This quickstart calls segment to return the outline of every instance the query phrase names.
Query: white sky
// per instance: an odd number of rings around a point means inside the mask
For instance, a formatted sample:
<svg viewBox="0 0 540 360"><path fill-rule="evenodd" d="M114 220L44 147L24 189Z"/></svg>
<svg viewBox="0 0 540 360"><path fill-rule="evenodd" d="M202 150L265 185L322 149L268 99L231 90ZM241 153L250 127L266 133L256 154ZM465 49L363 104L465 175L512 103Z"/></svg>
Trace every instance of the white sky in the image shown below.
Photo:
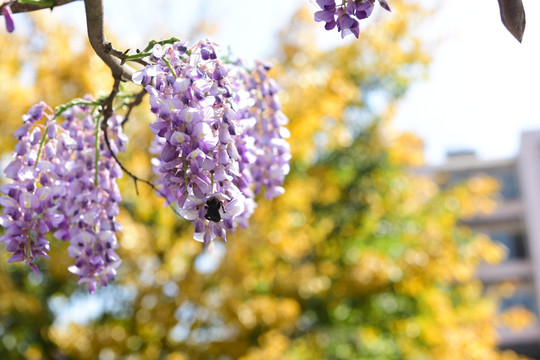
<svg viewBox="0 0 540 360"><path fill-rule="evenodd" d="M394 123L399 130L411 130L424 139L427 161L438 164L444 160L446 151L466 148L476 150L480 157L490 159L514 156L519 148L519 138L522 131L540 129L540 38L540 0L524 0L527 22L524 38L521 44L504 28L500 20L497 0L471 0L467 1L446 1L432 27L442 35L447 35L446 39L435 54L428 81L414 85L402 104Z"/></svg>
<svg viewBox="0 0 540 360"><path fill-rule="evenodd" d="M497 0L440 1L444 5L427 26L426 36L445 39L435 53L428 80L414 85L400 106L394 124L397 129L413 131L424 140L427 161L431 163L443 162L446 151L466 148L476 150L481 157L488 159L513 156L518 149L520 133L525 130L540 129L540 115L537 105L540 101L540 0L523 0L527 16L527 25L522 45L501 24ZM137 48L147 43L147 37L157 39L173 36L186 37L193 24L203 16L219 25L219 30L213 39L222 44L230 45L236 55L247 58L271 58L277 32L291 16L299 5L310 0L280 0L266 1L214 0L186 1L164 0L145 1L135 0L106 0L105 5L106 23L114 34L121 34L121 47ZM75 3L56 9L55 13L80 21L84 12L82 3ZM339 40L339 34L333 31L323 36L323 41ZM394 12L386 16L400 16Z"/></svg>

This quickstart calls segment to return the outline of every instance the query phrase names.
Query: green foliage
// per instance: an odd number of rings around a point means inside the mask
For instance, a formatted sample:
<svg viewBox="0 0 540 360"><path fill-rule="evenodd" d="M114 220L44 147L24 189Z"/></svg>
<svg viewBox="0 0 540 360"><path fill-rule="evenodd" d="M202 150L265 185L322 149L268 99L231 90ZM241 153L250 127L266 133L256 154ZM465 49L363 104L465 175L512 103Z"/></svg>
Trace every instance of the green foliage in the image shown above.
<svg viewBox="0 0 540 360"><path fill-rule="evenodd" d="M409 166L421 162L421 142L407 134L394 136L385 128L397 100L428 64L428 58L418 39L411 35L423 12L418 7L395 2L394 15L363 32L360 41L327 51L314 46L311 15L300 11L281 40L283 66L273 71L284 88L284 110L291 120L293 160L284 195L271 202L261 200L248 228L230 237L222 263L216 272L201 273L194 264L203 247L191 239L192 229L174 216L148 188L140 186L138 195L127 175L122 180L124 199L119 221L125 227L120 238L122 263L118 279L109 291L101 289L94 297L121 305L122 312L112 305L85 323L62 325L54 322L49 299L68 301L77 280L65 271L71 260L55 249L51 261L41 264L43 272L38 280L16 265L0 266L0 333L0 358L53 358L59 354L78 359L93 359L106 355L134 359L417 359L514 359L515 355L496 350L495 304L482 296L481 284L473 278L475 266L482 259L496 261L502 254L499 248L458 223L458 218L491 208L494 185L489 179L474 179L475 183L441 191L432 180L411 173ZM146 145L150 143L146 112L132 115L126 131L132 135L129 153L121 157L126 168L147 179L151 172ZM89 56L83 61L72 62L62 77L38 72L36 82L76 89L74 96L46 101L55 105L96 90L93 83L76 81L95 58ZM40 30L47 35L48 46L42 50L70 58L65 48L66 41L52 25ZM15 119L26 111L28 97L13 94L9 111L1 114L15 129ZM0 74L20 71L16 61L1 59ZM385 112L376 111L369 100L376 95L386 100Z"/></svg>

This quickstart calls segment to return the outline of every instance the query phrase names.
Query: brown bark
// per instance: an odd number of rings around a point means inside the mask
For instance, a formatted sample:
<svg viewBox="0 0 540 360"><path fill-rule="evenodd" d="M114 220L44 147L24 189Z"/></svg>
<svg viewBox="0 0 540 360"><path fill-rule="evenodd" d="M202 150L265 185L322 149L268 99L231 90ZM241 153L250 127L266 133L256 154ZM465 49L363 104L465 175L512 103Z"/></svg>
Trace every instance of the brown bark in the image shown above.
<svg viewBox="0 0 540 360"><path fill-rule="evenodd" d="M503 23L510 33L521 43L523 35L525 28L525 23L526 25L524 6L523 8L522 0L498 0L500 9L501 18Z"/></svg>
<svg viewBox="0 0 540 360"><path fill-rule="evenodd" d="M54 5L51 7L37 5L31 4L24 4L16 2L14 3L10 6L12 13L28 12L45 9L51 9L55 7L64 5L78 0L53 0Z"/></svg>
<svg viewBox="0 0 540 360"><path fill-rule="evenodd" d="M126 81L131 81L134 70L126 64L122 64L123 53L113 48L112 44L106 39L104 34L103 13L103 4L102 0L84 0L85 6L88 37L91 45L96 53L105 63L111 70L114 78Z"/></svg>

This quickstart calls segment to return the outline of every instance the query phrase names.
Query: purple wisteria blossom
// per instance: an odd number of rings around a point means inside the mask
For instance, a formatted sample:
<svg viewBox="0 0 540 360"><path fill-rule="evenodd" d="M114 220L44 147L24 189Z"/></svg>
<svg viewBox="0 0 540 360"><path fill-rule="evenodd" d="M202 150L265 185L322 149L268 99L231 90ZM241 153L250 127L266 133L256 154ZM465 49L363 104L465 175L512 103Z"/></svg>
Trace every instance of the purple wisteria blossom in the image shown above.
<svg viewBox="0 0 540 360"><path fill-rule="evenodd" d="M57 239L71 242L67 252L76 260L70 270L79 276L79 283L87 284L89 291L94 292L98 284L104 286L114 278L120 260L115 251L118 247L115 233L121 229L115 219L118 214L118 204L121 199L116 180L122 173L105 144L99 124L99 117L87 106L71 106L63 115L66 120L58 126L53 110L43 102L30 109L23 119L23 124L13 135L19 140L15 148L13 161L3 171L12 182L2 186L0 190L5 195L0 197L3 212L0 216L0 225L6 228L6 233L0 240L6 243L6 250L13 253L8 262L24 261L37 273L36 259L48 257L49 243L46 236L51 235ZM113 151L123 150L126 139L121 130L119 117L115 115L107 120Z"/></svg>
<svg viewBox="0 0 540 360"><path fill-rule="evenodd" d="M6 243L6 250L13 253L8 262L25 261L37 274L38 270L35 261L42 257L48 257L49 243L45 236L64 221L64 216L58 204L57 200L65 194L64 185L61 179L62 167L49 160L49 156L52 148L56 147L60 140L54 130L56 126L51 115L52 110L44 102L32 107L23 118L23 124L14 134L18 141L14 151L14 160L10 162L4 171L6 177L14 181L0 187L0 191L5 195L0 197L0 203L3 207L3 212L0 216L0 225L7 230L0 240ZM45 137L49 139L46 149L41 146L42 141ZM46 118L45 125L37 123L42 117ZM39 156L42 151L43 157Z"/></svg>
<svg viewBox="0 0 540 360"><path fill-rule="evenodd" d="M14 22L12 15L11 8L10 9L11 2L8 2L1 7L2 14L4 18L6 29L8 33L12 33L15 29Z"/></svg>
<svg viewBox="0 0 540 360"><path fill-rule="evenodd" d="M226 239L227 232L233 232L238 225L245 226L256 205L253 197L264 188L266 197L271 198L283 193L283 183L290 157L289 146L283 138L289 133L283 126L288 120L282 113L276 96L277 86L266 74L268 69L259 63L250 73L239 64L224 63L217 56L217 45L207 40L198 43L188 49L186 42L178 42L173 45L155 46L151 56L159 60L133 75L135 82L145 85L150 97L151 110L156 114L156 121L149 126L156 136L151 151L158 156L153 159L154 170L158 177L158 184L168 203L176 208L181 215L194 223L194 238L207 245L216 238Z"/></svg>
<svg viewBox="0 0 540 360"><path fill-rule="evenodd" d="M250 176L246 177L253 183L255 195L265 189L264 194L268 200L284 193L283 183L285 176L290 171L289 162L291 158L289 143L285 140L291 134L285 126L288 122L288 118L281 112L281 105L277 96L279 88L276 82L267 75L271 66L259 62L251 72L240 66L231 71L231 76L236 93L234 99L237 103L238 113L238 120L242 127L244 135L238 139L237 147L242 157L241 167Z"/></svg>
<svg viewBox="0 0 540 360"><path fill-rule="evenodd" d="M375 0L347 0L336 4L336 0L317 0L316 2L321 9L320 11L315 12L314 17L315 21L320 22L325 22L325 29L330 30L337 27L337 30L341 32L341 36L343 39L346 35L353 34L357 39L359 36L359 23L358 21L369 17L374 9ZM378 0L381 7L390 12L390 8L388 4L385 0Z"/></svg>
<svg viewBox="0 0 540 360"><path fill-rule="evenodd" d="M73 141L69 146L58 150L66 154L56 154L65 159L64 165L68 171L64 179L69 184L62 208L66 219L66 226L59 229L54 233L54 237L71 242L68 248L69 255L75 259L75 264L68 269L79 276L79 283L86 283L90 292L94 291L98 284L104 286L115 277L117 268L121 261L115 251L118 247L116 233L122 229L116 218L119 212L120 193L116 179L122 176L122 171L109 151L100 128L99 119L91 112L89 107L76 106L71 108L63 114L66 120L62 125L63 130L68 133ZM121 129L122 118L114 114L107 121L107 126L111 139L111 150L116 152L125 150L124 146L127 140ZM96 143L96 133L98 138Z"/></svg>
<svg viewBox="0 0 540 360"><path fill-rule="evenodd" d="M285 126L289 120L283 113L277 96L278 86L268 75L271 66L258 62L250 70L240 61L226 62L217 57L217 45L205 39L189 48L185 42L158 44L146 55L150 64L134 74L133 81L143 85L150 95L150 106L157 119L149 126L155 137L150 151L157 155L152 161L157 180L157 191L182 216L194 223L194 238L208 246L217 238L223 239L239 225L245 227L256 206L255 198L259 193L270 199L282 194L285 176L289 171L290 149L286 139L290 134ZM23 125L13 133L18 142L14 150L13 159L3 171L10 182L0 187L2 211L0 225L7 230L0 240L11 255L9 262L23 261L38 273L37 260L48 255L51 238L69 242L68 252L75 262L69 268L91 292L113 280L121 260L116 253L118 246L116 233L122 229L116 220L121 198L116 180L123 174L114 156L125 149L126 138L121 127L123 119L115 113L105 120L101 110L102 101L89 98L75 100L54 110L44 103L36 104L23 117Z"/></svg>

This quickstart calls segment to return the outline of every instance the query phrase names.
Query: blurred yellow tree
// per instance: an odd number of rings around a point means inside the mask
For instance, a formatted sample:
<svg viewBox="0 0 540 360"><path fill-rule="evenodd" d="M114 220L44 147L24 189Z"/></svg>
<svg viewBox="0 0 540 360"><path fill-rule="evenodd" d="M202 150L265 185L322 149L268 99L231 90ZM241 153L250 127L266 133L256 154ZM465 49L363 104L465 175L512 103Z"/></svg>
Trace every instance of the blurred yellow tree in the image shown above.
<svg viewBox="0 0 540 360"><path fill-rule="evenodd" d="M123 177L123 209L119 220L125 228L120 238L122 263L117 282L91 296L101 307L78 322L62 321L62 312L82 308L90 297L74 289L75 277L66 275L70 258L53 250L52 261L41 264L45 272L38 278L13 265L1 267L0 329L2 358L36 358L227 359L516 359L516 354L496 350L495 303L482 296L482 285L472 277L479 260L497 261L503 254L491 241L458 224L458 219L493 207L491 179L473 179L475 186L468 184L441 191L432 180L410 173L409 166L421 163L421 142L409 134L393 138L385 128L397 100L424 71L430 60L419 40L412 33L424 14L420 7L396 1L393 14L363 31L358 41L326 51L316 46L311 14L300 10L281 38L282 65L272 73L283 86L284 111L289 117L293 160L285 195L272 202L261 200L248 229L238 231L227 244L217 243L211 253L191 239L192 228L174 216L148 188L140 187L138 196L129 177ZM42 99L53 105L99 90L109 89L108 73L87 48L77 55L67 51L69 38L66 31L36 19L36 30L48 45L24 50L33 55L36 80L22 87L17 77L24 74L24 66L14 52L0 59L1 103L11 105L0 109L4 135L13 132L20 117L32 103ZM142 145L150 143L151 133L142 129L149 122L141 112L126 125L132 148L121 158L126 167L144 178L150 176L149 156ZM0 48L14 48L29 39L1 37ZM7 152L12 144L2 138L2 151ZM375 97L386 105L382 111L374 104Z"/></svg>

